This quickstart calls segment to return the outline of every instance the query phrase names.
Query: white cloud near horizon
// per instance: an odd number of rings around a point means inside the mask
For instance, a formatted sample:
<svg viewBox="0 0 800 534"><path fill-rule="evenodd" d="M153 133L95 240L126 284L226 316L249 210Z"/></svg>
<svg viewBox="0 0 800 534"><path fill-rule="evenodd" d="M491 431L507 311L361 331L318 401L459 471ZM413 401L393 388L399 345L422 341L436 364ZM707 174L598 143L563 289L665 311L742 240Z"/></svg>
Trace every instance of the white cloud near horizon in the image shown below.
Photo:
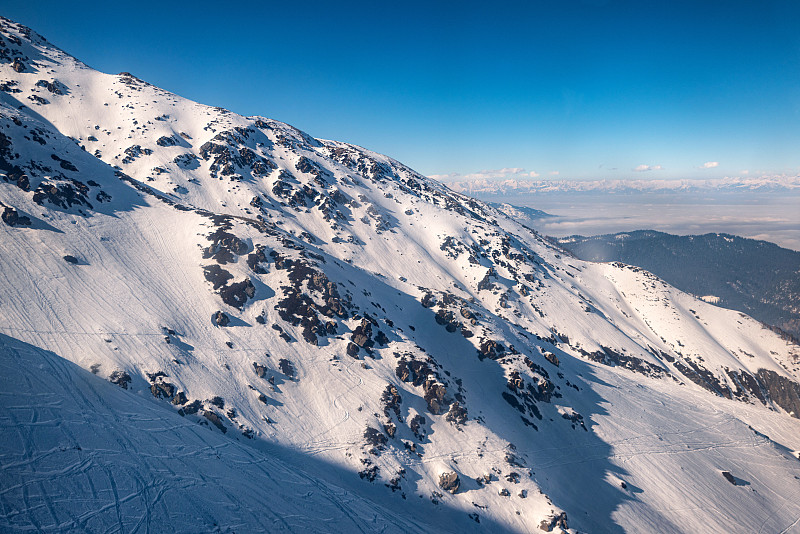
<svg viewBox="0 0 800 534"><path fill-rule="evenodd" d="M457 173L439 174L429 175L429 178L444 182L461 181L494 180L505 179L510 177L531 178L535 178L541 175L535 171L529 171L523 168L502 168L500 169L486 169L478 172L465 174Z"/></svg>
<svg viewBox="0 0 800 534"><path fill-rule="evenodd" d="M664 168L660 165L651 165L641 164L634 168L633 171L638 172L644 172L656 170L661 170Z"/></svg>
<svg viewBox="0 0 800 534"><path fill-rule="evenodd" d="M718 167L719 166L719 162L715 161L710 161L701 165L699 168L705 169Z"/></svg>

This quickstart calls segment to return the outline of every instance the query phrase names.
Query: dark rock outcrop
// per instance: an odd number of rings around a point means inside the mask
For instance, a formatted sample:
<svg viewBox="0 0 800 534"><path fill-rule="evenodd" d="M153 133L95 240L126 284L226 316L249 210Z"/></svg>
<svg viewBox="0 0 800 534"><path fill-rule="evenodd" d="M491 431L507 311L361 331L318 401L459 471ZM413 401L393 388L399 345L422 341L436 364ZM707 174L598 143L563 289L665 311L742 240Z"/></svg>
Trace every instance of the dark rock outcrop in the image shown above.
<svg viewBox="0 0 800 534"><path fill-rule="evenodd" d="M17 211L17 210L9 206L4 206L2 214L0 217L5 224L12 227L17 226L31 226L31 219L26 216L20 216Z"/></svg>
<svg viewBox="0 0 800 534"><path fill-rule="evenodd" d="M346 351L347 355L354 358L358 358L359 348L359 346L352 342L349 342L347 346Z"/></svg>
<svg viewBox="0 0 800 534"><path fill-rule="evenodd" d="M546 532L551 532L557 527L562 530L568 530L567 517L566 512L562 512L559 514L554 514L548 518L544 519L540 522L539 528Z"/></svg>
<svg viewBox="0 0 800 534"><path fill-rule="evenodd" d="M468 414L466 409L460 405L460 404L457 400L451 404L450 408L445 417L446 420L456 425L461 425L466 424L468 418Z"/></svg>
<svg viewBox="0 0 800 534"><path fill-rule="evenodd" d="M89 190L88 186L76 180L72 180L64 178L57 182L42 181L34 192L33 201L42 206L46 202L63 209L68 209L74 206L93 208L87 197Z"/></svg>
<svg viewBox="0 0 800 534"><path fill-rule="evenodd" d="M487 358L495 360L502 356L505 351L505 347L497 341L488 339L482 341L478 350L478 355L481 360Z"/></svg>
<svg viewBox="0 0 800 534"><path fill-rule="evenodd" d="M458 490L460 486L460 481L457 473L452 471L448 471L440 474L438 482L440 488L454 495Z"/></svg>
<svg viewBox="0 0 800 534"><path fill-rule="evenodd" d="M210 410L203 410L201 414L204 417L216 427L223 433L227 433L227 429L223 423L219 415L214 412Z"/></svg>
<svg viewBox="0 0 800 534"><path fill-rule="evenodd" d="M800 384L778 374L774 371L761 368L757 373L757 377L763 385L769 396L775 403L786 411L795 418L800 418Z"/></svg>
<svg viewBox="0 0 800 534"><path fill-rule="evenodd" d="M283 374L292 379L295 375L295 371L294 367L290 361L284 358L281 358L278 363L278 367Z"/></svg>
<svg viewBox="0 0 800 534"><path fill-rule="evenodd" d="M243 309L248 299L252 299L255 295L255 287L249 277L241 281L224 286L218 291L224 303L234 308Z"/></svg>
<svg viewBox="0 0 800 534"><path fill-rule="evenodd" d="M423 425L427 424L426 418L418 414L413 416L409 422L409 427L413 434L421 441L425 440L426 435L426 431Z"/></svg>
<svg viewBox="0 0 800 534"><path fill-rule="evenodd" d="M365 430L363 436L366 443L370 446L378 450L383 450L388 441L387 437L377 429L368 426Z"/></svg>
<svg viewBox="0 0 800 534"><path fill-rule="evenodd" d="M253 362L253 365L254 371L259 378L263 378L266 376L268 369L266 366L261 365L256 362Z"/></svg>
<svg viewBox="0 0 800 534"><path fill-rule="evenodd" d="M448 403L446 402L447 390L445 385L433 379L427 379L423 385L424 395L424 400L426 401L428 410L433 414L437 415L443 413L444 410Z"/></svg>
<svg viewBox="0 0 800 534"><path fill-rule="evenodd" d="M402 421L400 410L400 406L402 399L397 389L394 385L388 384L381 395L381 403L383 407L384 414L388 419L393 411L399 422Z"/></svg>
<svg viewBox="0 0 800 534"><path fill-rule="evenodd" d="M111 383L115 384L124 389L128 389L129 385L131 381L131 377L126 371L116 370L112 372L108 379Z"/></svg>
<svg viewBox="0 0 800 534"><path fill-rule="evenodd" d="M218 326L224 327L228 326L230 322L230 318L223 311L219 310L212 317L213 322Z"/></svg>

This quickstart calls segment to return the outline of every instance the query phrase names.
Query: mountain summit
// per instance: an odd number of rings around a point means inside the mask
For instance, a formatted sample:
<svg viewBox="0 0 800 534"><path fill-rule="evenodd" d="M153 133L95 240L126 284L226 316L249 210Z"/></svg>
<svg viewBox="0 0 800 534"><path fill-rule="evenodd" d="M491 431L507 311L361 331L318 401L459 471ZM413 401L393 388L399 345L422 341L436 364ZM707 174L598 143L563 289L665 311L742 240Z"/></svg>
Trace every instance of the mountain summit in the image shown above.
<svg viewBox="0 0 800 534"><path fill-rule="evenodd" d="M350 144L314 138L286 124L191 102L129 74L97 73L24 26L0 18L0 395L0 530L388 532L790 532L799 526L800 350L744 314L708 305L636 267L581 262L493 207L457 193L390 158Z"/></svg>

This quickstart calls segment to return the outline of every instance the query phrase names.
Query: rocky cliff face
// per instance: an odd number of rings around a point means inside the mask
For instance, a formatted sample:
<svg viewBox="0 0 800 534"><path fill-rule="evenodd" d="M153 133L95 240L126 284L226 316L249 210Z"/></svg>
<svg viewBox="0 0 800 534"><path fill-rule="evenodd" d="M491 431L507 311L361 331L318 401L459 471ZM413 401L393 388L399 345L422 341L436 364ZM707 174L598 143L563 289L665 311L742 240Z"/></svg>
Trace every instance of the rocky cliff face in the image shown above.
<svg viewBox="0 0 800 534"><path fill-rule="evenodd" d="M1 19L0 196L4 211L0 232L0 280L6 344L23 343L49 351L123 387L126 395L149 397L177 421L287 463L402 516L422 522L422 530L553 531L700 531L790 524L799 506L764 494L786 495L800 469L790 451L798 449L798 349L745 315L712 307L671 287L646 271L621 264L590 264L563 256L560 249L490 206L454 192L387 157L350 144L316 139L286 124L197 104L155 87L126 72L116 76L95 72L21 25ZM759 489L735 494L722 469ZM245 511L225 515L225 528L247 523ZM8 477L26 478L26 470L3 467ZM7 498L25 507L21 490ZM2 449L3 459L13 458L17 451Z"/></svg>

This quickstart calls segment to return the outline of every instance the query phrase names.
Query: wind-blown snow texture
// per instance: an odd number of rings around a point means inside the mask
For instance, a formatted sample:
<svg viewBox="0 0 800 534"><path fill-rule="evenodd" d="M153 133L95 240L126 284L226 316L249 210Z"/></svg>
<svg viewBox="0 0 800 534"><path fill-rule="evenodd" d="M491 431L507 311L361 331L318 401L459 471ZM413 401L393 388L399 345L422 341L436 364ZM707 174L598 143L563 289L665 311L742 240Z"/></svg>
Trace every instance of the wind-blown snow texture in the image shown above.
<svg viewBox="0 0 800 534"><path fill-rule="evenodd" d="M193 103L129 75L96 72L23 27L2 18L0 105L0 367L0 530L369 531L793 532L799 530L800 350L744 315L705 304L638 268L568 259L539 235L483 203L462 196L387 157L344 143L315 139L285 124Z"/></svg>

